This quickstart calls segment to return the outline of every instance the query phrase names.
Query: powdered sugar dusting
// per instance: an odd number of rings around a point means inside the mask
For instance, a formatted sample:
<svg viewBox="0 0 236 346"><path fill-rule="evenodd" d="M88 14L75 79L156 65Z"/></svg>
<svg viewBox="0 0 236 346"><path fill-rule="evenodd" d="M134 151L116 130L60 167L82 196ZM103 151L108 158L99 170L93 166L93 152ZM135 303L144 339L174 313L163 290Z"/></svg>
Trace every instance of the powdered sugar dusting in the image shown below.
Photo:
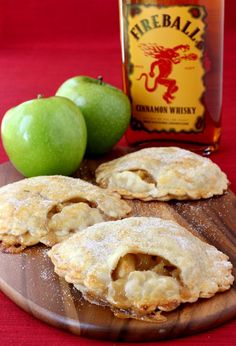
<svg viewBox="0 0 236 346"><path fill-rule="evenodd" d="M173 199L186 200L193 200L210 198L214 195L221 195L227 189L228 183L227 177L220 169L220 168L209 159L186 150L174 147L150 148L140 150L106 163L100 165L96 171L96 181L103 186L107 186L114 191L116 191L127 198L135 198L143 200L158 200L165 201ZM152 183L147 183L145 179L140 179L139 174L136 172L140 170L147 172L152 179ZM152 184L154 180L157 184Z"/></svg>

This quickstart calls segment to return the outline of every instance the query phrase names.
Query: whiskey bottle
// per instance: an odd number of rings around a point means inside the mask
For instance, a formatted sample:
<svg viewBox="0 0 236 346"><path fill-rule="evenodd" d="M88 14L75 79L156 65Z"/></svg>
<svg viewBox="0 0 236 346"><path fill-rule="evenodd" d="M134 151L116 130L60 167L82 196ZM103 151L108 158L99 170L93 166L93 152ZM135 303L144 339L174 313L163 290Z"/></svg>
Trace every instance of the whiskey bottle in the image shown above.
<svg viewBox="0 0 236 346"><path fill-rule="evenodd" d="M132 116L129 128L126 134L129 145L136 146L174 145L201 152L206 155L218 149L221 135L222 100L223 44L224 6L224 0L120 0L120 16L124 89L130 99L132 106Z"/></svg>

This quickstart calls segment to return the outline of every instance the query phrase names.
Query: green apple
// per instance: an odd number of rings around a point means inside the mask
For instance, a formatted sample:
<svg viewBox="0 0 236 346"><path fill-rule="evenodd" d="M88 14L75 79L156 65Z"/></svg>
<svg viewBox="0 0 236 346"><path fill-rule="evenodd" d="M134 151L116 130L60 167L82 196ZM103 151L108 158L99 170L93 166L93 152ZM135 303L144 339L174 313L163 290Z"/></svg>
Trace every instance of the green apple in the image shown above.
<svg viewBox="0 0 236 346"><path fill-rule="evenodd" d="M69 175L76 171L82 160L85 152L87 140L87 134L86 125L82 113L75 104L66 98L56 96L48 98L40 98L22 103L16 107L9 110L3 117L1 128L1 133L4 147L11 161L18 171L27 177L42 175L52 175L56 174Z"/></svg>
<svg viewBox="0 0 236 346"><path fill-rule="evenodd" d="M78 76L65 81L58 90L56 95L66 97L73 101L78 106L82 112L86 121L88 136L87 152L94 154L102 154L110 150L119 140L123 135L129 125L131 113L131 108L129 99L122 91L108 84L103 82L101 76L97 79L84 76Z"/></svg>

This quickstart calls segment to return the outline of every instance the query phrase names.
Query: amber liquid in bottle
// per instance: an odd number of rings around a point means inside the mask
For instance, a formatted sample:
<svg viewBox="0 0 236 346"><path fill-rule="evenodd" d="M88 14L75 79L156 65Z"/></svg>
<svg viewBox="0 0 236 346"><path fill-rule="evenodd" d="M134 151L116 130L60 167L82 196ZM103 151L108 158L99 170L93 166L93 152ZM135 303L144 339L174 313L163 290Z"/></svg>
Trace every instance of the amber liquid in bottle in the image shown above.
<svg viewBox="0 0 236 346"><path fill-rule="evenodd" d="M129 146L162 146L171 145L178 146L201 152L206 155L218 149L221 133L222 99L223 47L224 1L219 0L120 0L120 14L124 89L130 99L132 106L132 119L126 135Z"/></svg>

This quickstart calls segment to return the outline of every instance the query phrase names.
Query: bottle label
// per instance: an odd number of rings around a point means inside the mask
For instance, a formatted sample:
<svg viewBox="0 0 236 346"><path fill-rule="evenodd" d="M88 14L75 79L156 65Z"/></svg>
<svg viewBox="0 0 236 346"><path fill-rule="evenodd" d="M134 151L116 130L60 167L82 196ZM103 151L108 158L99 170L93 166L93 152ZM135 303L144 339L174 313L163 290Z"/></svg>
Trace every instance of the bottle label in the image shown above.
<svg viewBox="0 0 236 346"><path fill-rule="evenodd" d="M128 35L129 39L128 46L129 62L128 67L129 91L132 104L132 112L133 116L131 126L133 130L143 130L147 132L181 132L185 133L196 132L202 132L204 128L205 109L202 100L205 91L204 78L206 72L203 65L204 51L204 39L206 31L206 12L205 7L196 5L171 6L143 5L128 5Z"/></svg>

